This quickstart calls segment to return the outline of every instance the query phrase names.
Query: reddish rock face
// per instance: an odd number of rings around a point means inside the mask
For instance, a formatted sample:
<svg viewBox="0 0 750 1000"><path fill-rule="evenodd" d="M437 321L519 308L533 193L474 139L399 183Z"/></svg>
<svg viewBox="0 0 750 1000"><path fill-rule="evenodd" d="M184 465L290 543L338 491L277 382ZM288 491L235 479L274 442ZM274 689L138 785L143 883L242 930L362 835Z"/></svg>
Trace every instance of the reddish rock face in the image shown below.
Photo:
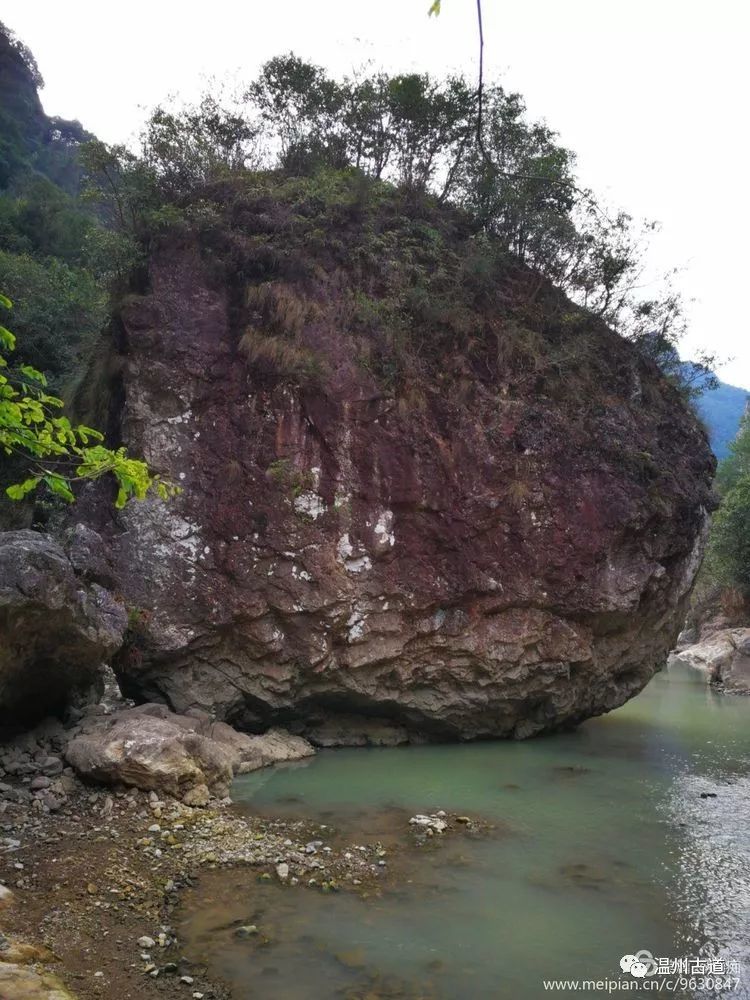
<svg viewBox="0 0 750 1000"><path fill-rule="evenodd" d="M106 530L134 627L116 668L127 695L166 702L178 713L198 707L251 731L276 723L311 732L340 718L339 741L385 740L384 731L440 738L524 737L606 712L636 694L662 665L679 629L701 552L713 464L703 431L671 387L620 338L593 322L587 347L597 378L590 397L556 401L554 394L508 387L497 371L486 377L462 370L461 359L446 354L444 370L423 381L417 401L384 391L358 358L362 343L350 334L336 281L317 285L316 315L296 338L323 363L315 379L288 378L242 356L236 294L191 244L170 243L154 253L149 294L123 308L124 365L121 425L125 443L184 488L174 502L131 503Z"/></svg>

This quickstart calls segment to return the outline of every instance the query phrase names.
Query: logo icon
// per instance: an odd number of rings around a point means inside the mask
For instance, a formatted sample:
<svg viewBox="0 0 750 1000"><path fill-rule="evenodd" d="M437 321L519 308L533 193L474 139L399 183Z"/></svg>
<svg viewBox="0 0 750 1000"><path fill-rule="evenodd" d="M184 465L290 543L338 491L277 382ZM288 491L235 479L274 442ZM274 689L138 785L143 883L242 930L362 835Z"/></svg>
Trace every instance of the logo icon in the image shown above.
<svg viewBox="0 0 750 1000"><path fill-rule="evenodd" d="M649 950L642 949L634 954L627 954L622 957L620 961L620 967L623 973L629 973L635 978L642 978L655 974L658 968L658 964Z"/></svg>

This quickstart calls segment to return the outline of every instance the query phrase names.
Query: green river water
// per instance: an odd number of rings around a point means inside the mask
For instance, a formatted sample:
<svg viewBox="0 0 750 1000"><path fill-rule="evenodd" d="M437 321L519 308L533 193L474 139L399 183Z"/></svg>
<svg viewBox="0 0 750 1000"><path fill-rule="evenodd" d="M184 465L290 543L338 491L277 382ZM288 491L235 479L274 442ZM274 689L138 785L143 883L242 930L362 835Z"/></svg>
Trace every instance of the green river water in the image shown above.
<svg viewBox="0 0 750 1000"><path fill-rule="evenodd" d="M410 881L373 899L256 882L252 872L232 874L231 882L194 895L179 927L189 951L207 960L210 971L230 983L236 1000L327 1000L333 998L423 997L444 1000L586 996L570 988L546 992L543 979L634 980L620 970L620 957L643 949L672 959L701 957L742 964L732 991L705 989L696 981L662 995L750 997L750 700L711 693L700 677L682 669L658 675L641 695L619 710L568 733L529 741L324 751L304 765L251 774L235 782L234 797L254 812L309 818L336 826L361 842L387 838L396 821L404 842L403 815L442 809L482 817L495 825L486 838L451 837L436 847L415 849ZM247 920L250 913L271 940L262 950L235 939L228 928L232 920Z"/></svg>

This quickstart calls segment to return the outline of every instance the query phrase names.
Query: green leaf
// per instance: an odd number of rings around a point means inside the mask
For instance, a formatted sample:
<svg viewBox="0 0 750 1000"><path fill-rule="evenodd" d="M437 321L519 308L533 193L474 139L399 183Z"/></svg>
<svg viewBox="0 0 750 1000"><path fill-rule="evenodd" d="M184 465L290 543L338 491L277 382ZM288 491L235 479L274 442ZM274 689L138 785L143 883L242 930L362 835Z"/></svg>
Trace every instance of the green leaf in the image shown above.
<svg viewBox="0 0 750 1000"><path fill-rule="evenodd" d="M62 477L54 474L48 474L43 477L45 482L53 493L60 496L68 502L74 502L75 498L70 488L68 481Z"/></svg>
<svg viewBox="0 0 750 1000"><path fill-rule="evenodd" d="M439 16L441 12L441 0L434 0L428 12L428 16Z"/></svg>
<svg viewBox="0 0 750 1000"><path fill-rule="evenodd" d="M12 304L11 300L1 293L0 294L0 305L3 305L7 309L12 309Z"/></svg>
<svg viewBox="0 0 750 1000"><path fill-rule="evenodd" d="M6 327L0 325L0 342L7 350L15 350L16 338Z"/></svg>
<svg viewBox="0 0 750 1000"><path fill-rule="evenodd" d="M47 386L47 380L44 374L33 367L29 365L21 365L18 370L28 378L39 383L43 386Z"/></svg>
<svg viewBox="0 0 750 1000"><path fill-rule="evenodd" d="M89 438L99 441L104 440L104 435L97 430L84 425L78 425L75 429L84 444L88 443Z"/></svg>
<svg viewBox="0 0 750 1000"><path fill-rule="evenodd" d="M19 484L12 485L6 488L6 493L10 499L17 500L21 500L29 493L34 490L42 478L38 477L32 477Z"/></svg>

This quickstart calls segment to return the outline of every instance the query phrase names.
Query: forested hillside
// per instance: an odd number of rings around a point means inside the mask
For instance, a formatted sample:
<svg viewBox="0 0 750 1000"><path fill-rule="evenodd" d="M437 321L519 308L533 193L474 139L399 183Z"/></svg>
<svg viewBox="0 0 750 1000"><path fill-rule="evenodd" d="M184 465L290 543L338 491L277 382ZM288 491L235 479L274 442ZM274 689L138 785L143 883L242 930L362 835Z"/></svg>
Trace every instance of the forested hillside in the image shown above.
<svg viewBox="0 0 750 1000"><path fill-rule="evenodd" d="M60 390L79 371L106 316L106 258L100 237L105 235L93 212L80 199L82 172L79 156L80 145L92 138L79 123L45 116L37 91L44 83L30 51L0 24L0 288L14 303L13 329L23 346L24 360L45 372L52 386Z"/></svg>

